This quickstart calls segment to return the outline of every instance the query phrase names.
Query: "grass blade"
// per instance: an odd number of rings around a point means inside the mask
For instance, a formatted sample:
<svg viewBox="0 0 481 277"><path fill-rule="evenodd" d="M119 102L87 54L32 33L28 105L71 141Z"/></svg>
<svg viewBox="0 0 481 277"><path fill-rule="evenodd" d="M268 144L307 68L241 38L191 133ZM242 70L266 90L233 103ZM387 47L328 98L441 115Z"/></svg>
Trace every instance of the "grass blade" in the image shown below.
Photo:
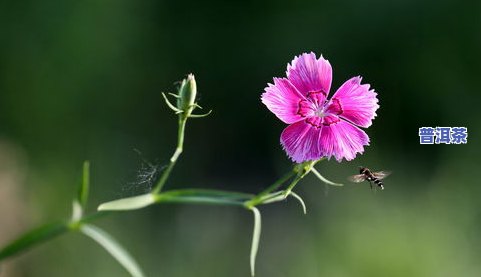
<svg viewBox="0 0 481 277"><path fill-rule="evenodd" d="M200 196L219 197L231 199L242 200L246 200L254 197L254 195L246 193L227 191L222 190L206 189L181 189L177 190L170 190L163 193L161 195L178 196Z"/></svg>
<svg viewBox="0 0 481 277"><path fill-rule="evenodd" d="M177 196L163 195L159 195L158 203L181 203L200 204L221 205L225 205L244 206L244 202L238 200L219 197L201 196Z"/></svg>
<svg viewBox="0 0 481 277"><path fill-rule="evenodd" d="M42 242L49 240L69 231L69 225L64 222L58 222L41 226L26 233L6 246L0 250L0 260L10 257L26 250Z"/></svg>
<svg viewBox="0 0 481 277"><path fill-rule="evenodd" d="M84 209L85 209L88 200L90 183L90 165L89 161L84 161L83 166L82 182L79 188L78 195L77 199L83 210Z"/></svg>
<svg viewBox="0 0 481 277"><path fill-rule="evenodd" d="M250 260L251 276L255 276L255 263L258 250L261 232L261 217L260 213L258 209L254 207L250 208L254 215L254 224L252 242L250 256Z"/></svg>
<svg viewBox="0 0 481 277"><path fill-rule="evenodd" d="M111 236L107 233L101 229L95 226L89 224L85 224L80 227L80 231L87 236L91 238L97 242L119 262L133 277L142 277L144 276L140 268L137 263L129 253Z"/></svg>

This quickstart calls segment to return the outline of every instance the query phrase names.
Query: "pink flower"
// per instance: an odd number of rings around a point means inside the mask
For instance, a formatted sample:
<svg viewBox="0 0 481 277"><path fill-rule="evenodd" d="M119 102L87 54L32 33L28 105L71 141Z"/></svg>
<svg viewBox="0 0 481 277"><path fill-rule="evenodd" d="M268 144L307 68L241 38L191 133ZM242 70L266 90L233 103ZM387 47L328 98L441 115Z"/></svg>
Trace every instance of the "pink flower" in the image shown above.
<svg viewBox="0 0 481 277"><path fill-rule="evenodd" d="M330 63L322 57L317 59L315 53L305 53L295 58L287 68L287 78L274 78L274 84L268 84L262 96L262 101L267 107L272 112L281 120L290 125L284 129L280 138L282 146L292 160L298 163L311 160L317 160L323 157L331 158L333 155L337 161L354 159L357 153L363 153L365 145L369 145L369 136L357 126L366 128L370 126L378 108L379 108L377 95L368 84L361 84L361 76L354 77L346 81L334 94L331 99L327 99L332 81L332 69Z"/></svg>

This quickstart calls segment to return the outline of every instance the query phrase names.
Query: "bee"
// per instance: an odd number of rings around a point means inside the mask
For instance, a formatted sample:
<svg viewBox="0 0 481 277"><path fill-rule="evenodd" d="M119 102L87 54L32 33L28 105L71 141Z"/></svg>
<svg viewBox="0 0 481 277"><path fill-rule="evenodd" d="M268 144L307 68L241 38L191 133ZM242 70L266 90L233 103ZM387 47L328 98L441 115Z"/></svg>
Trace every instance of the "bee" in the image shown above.
<svg viewBox="0 0 481 277"><path fill-rule="evenodd" d="M392 173L388 171L371 172L371 170L365 167L360 167L360 174L354 175L349 177L348 179L352 182L359 183L367 180L369 183L372 190L373 186L372 183L373 183L378 186L381 190L385 189L382 181L380 181Z"/></svg>

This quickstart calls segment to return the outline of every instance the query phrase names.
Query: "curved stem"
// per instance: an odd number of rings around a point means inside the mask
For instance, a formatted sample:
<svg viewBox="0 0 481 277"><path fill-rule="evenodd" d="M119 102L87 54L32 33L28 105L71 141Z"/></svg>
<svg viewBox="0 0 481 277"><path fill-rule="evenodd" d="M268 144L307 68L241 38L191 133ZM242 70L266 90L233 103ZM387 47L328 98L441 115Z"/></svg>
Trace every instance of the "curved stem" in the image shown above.
<svg viewBox="0 0 481 277"><path fill-rule="evenodd" d="M170 162L168 166L162 174L159 180L152 191L153 194L157 194L161 191L171 172L177 160L181 154L183 150L184 137L187 118L184 114L180 114L179 117L179 122L177 145L174 153L170 159Z"/></svg>

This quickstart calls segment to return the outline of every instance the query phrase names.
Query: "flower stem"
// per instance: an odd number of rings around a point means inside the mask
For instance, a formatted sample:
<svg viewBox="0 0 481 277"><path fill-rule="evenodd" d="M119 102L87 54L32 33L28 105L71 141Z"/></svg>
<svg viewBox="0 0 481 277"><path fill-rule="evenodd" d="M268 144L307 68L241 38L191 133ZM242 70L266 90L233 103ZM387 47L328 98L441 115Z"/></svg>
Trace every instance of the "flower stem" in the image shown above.
<svg viewBox="0 0 481 277"><path fill-rule="evenodd" d="M152 191L153 194L157 194L161 191L171 172L176 162L183 150L184 136L185 132L185 128L187 120L188 117L184 114L180 114L179 116L178 127L178 134L177 145L174 153L170 159L170 162L168 166L162 174L159 180Z"/></svg>
<svg viewBox="0 0 481 277"><path fill-rule="evenodd" d="M297 184L308 172L304 174L298 173L298 174L294 180L292 181L284 192L283 194L285 198L286 197L290 194L292 190Z"/></svg>
<svg viewBox="0 0 481 277"><path fill-rule="evenodd" d="M320 158L322 159L312 161L308 161L301 164L298 164L298 166L295 170L297 174L296 178L292 181L284 192L284 197L287 197L300 180L310 173L314 169L314 165L321 161L325 159L326 158Z"/></svg>
<svg viewBox="0 0 481 277"><path fill-rule="evenodd" d="M245 203L245 206L249 208L253 207L261 203L265 200L265 196L277 189L288 180L293 177L296 173L296 171L294 170L290 170L290 171L280 178L270 186Z"/></svg>

